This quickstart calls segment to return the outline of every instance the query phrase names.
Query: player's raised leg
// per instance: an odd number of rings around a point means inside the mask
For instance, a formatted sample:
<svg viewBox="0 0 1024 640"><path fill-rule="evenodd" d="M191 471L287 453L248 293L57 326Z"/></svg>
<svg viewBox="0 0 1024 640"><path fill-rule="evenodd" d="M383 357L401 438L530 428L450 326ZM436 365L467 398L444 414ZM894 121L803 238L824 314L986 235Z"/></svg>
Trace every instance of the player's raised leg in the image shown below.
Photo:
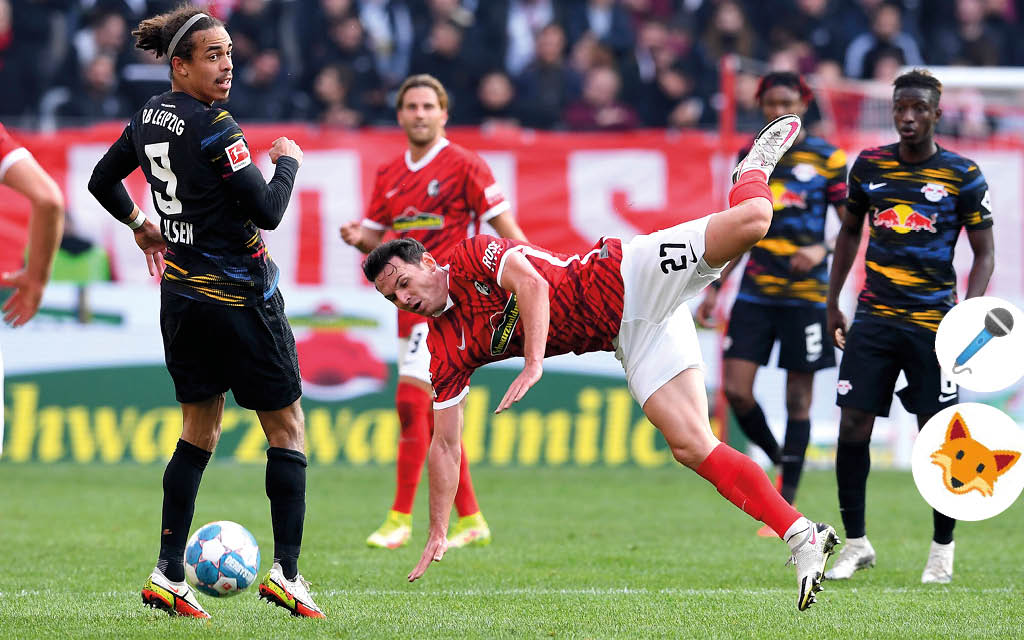
<svg viewBox="0 0 1024 640"><path fill-rule="evenodd" d="M691 368L682 372L656 390L643 404L644 413L663 434L676 460L695 471L714 485L720 494L749 515L777 531L789 546L796 566L799 589L798 608L804 610L814 602L814 593L820 590L820 582L827 559L839 540L832 526L812 522L804 517L783 499L762 469L747 457L717 440L710 428L703 374L699 368Z"/></svg>
<svg viewBox="0 0 1024 640"><path fill-rule="evenodd" d="M164 610L170 614L202 618L210 617L198 602L192 589L185 581L184 554L193 515L196 497L203 473L209 461L220 435L220 427L225 398L222 393L205 401L182 403L183 431L163 476L163 501L161 523L161 540L158 561L142 590L142 601L148 606Z"/></svg>
<svg viewBox="0 0 1024 640"><path fill-rule="evenodd" d="M324 614L312 599L309 590L310 583L299 574L297 565L302 539L305 510L306 473L307 461L304 452L304 419L299 400L280 410L257 412L270 446L267 451L266 492L270 501L274 543L274 563L259 587L259 597L288 610L292 615L300 617L323 618Z"/></svg>

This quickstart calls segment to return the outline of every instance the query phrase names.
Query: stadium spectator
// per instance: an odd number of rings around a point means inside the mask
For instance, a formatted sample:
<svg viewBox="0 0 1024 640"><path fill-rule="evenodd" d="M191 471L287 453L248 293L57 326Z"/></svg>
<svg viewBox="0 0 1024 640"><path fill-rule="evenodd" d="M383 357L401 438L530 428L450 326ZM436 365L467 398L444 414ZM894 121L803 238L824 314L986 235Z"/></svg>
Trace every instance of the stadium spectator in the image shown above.
<svg viewBox="0 0 1024 640"><path fill-rule="evenodd" d="M520 125L522 118L516 102L515 88L507 74L501 70L495 70L487 73L482 77L478 87L474 112L468 123L484 127L516 127Z"/></svg>
<svg viewBox="0 0 1024 640"><path fill-rule="evenodd" d="M412 71L416 74L429 74L441 82L448 92L450 120L450 124L465 124L470 117L475 99L477 82L481 75L478 65L480 61L464 51L464 33L462 27L451 21L442 21L434 24L431 30L425 54L420 56L418 62L414 61Z"/></svg>
<svg viewBox="0 0 1024 640"><path fill-rule="evenodd" d="M367 34L367 43L374 56L377 71L386 87L396 87L407 74L415 42L415 35L412 14L405 0L364 0L360 3L359 18Z"/></svg>
<svg viewBox="0 0 1024 640"><path fill-rule="evenodd" d="M19 42L15 37L11 6L9 0L0 0L0 87L16 87L20 90L8 90L0 92L0 114L11 115L24 113L30 106L34 106L43 85L41 76L30 63L33 59L31 50Z"/></svg>
<svg viewBox="0 0 1024 640"><path fill-rule="evenodd" d="M602 131L627 130L638 126L639 122L635 109L619 100L621 81L619 74L612 67L598 67L588 71L584 84L582 99L570 105L565 114L565 120L569 128L577 130Z"/></svg>
<svg viewBox="0 0 1024 640"><path fill-rule="evenodd" d="M366 42L365 34L359 19L354 15L348 15L334 23L329 30L329 40L327 48L323 56L315 61L310 70L313 78L323 66L340 64L351 71L351 81L347 84L352 103L357 104L368 114L372 115L385 107L386 96L381 79L376 69L376 62Z"/></svg>
<svg viewBox="0 0 1024 640"><path fill-rule="evenodd" d="M87 68L89 64L98 55L105 54L113 56L118 60L126 50L127 34L127 24L124 17L117 11L102 10L95 13L89 21L89 25L76 33L72 41L73 46L70 53L68 61L69 78L76 78L78 70Z"/></svg>
<svg viewBox="0 0 1024 640"><path fill-rule="evenodd" d="M577 72L581 77L586 75L590 70L601 67L616 67L616 62L614 56L610 49L601 44L593 34L587 33L582 36L571 48L569 60L571 68Z"/></svg>
<svg viewBox="0 0 1024 640"><path fill-rule="evenodd" d="M711 59L719 59L723 56L732 53L747 57L754 57L758 52L757 35L751 27L741 5L731 0L725 0L716 6L712 19L704 34L703 43Z"/></svg>
<svg viewBox="0 0 1024 640"><path fill-rule="evenodd" d="M60 117L77 119L76 125L95 121L114 120L126 117L129 112L118 92L118 82L115 57L105 53L95 55L82 71L80 86L74 93L73 97L58 108L57 113Z"/></svg>
<svg viewBox="0 0 1024 640"><path fill-rule="evenodd" d="M875 59L885 54L894 47L901 51L906 65L921 65L923 61L917 44L913 37L902 30L902 21L900 5L887 1L878 5L872 16L871 31L854 38L847 48L845 59L845 72L848 77L858 79L867 79L872 77L875 64Z"/></svg>
<svg viewBox="0 0 1024 640"><path fill-rule="evenodd" d="M152 95L165 91L169 83L167 76L167 70L162 61L158 60L152 52L134 48L121 72L120 84L121 94L130 111L136 109L147 101Z"/></svg>
<svg viewBox="0 0 1024 640"><path fill-rule="evenodd" d="M783 31L785 39L806 39L813 48L816 59L842 61L845 42L844 33L844 26L837 18L836 3L829 0L796 0L795 9L792 13L786 13L772 31L773 43Z"/></svg>
<svg viewBox="0 0 1024 640"><path fill-rule="evenodd" d="M571 5L566 16L566 29L569 40L574 42L585 33L593 33L600 42L610 48L617 57L622 57L634 46L635 40L634 32L628 12L619 4L618 0L588 0Z"/></svg>
<svg viewBox="0 0 1024 640"><path fill-rule="evenodd" d="M488 1L487 20L482 27L486 35L486 42L499 53L497 63L502 66L513 76L519 75L532 61L536 50L536 37L545 26L554 22L564 24L564 16L560 7L552 0L495 0L492 4Z"/></svg>
<svg viewBox="0 0 1024 640"><path fill-rule="evenodd" d="M622 5L628 12L632 20L633 25L639 25L649 20L668 21L674 16L676 3L671 0L622 0Z"/></svg>
<svg viewBox="0 0 1024 640"><path fill-rule="evenodd" d="M278 5L267 0L239 0L237 6L230 16L227 26L232 35L233 49L233 61L237 67L245 66L262 51L268 49L278 49L280 45L278 31L280 16Z"/></svg>
<svg viewBox="0 0 1024 640"><path fill-rule="evenodd" d="M582 76L567 64L565 57L566 41L564 30L555 22L544 27L536 39L537 47L534 60L517 79L517 91L522 107L523 123L528 126L546 129L562 127L562 115L568 105L580 95L582 87Z"/></svg>
<svg viewBox="0 0 1024 640"><path fill-rule="evenodd" d="M993 66L1003 64L1009 64L1012 60L1012 48L1008 41L1005 22L987 20L986 8L982 0L956 0L955 11L956 23L946 22L934 33L929 50L929 63L980 66Z"/></svg>
<svg viewBox="0 0 1024 640"><path fill-rule="evenodd" d="M247 66L236 72L232 87L231 99L228 108L233 115L241 121L278 121L291 118L293 109L292 98L294 94L281 60L280 54L274 49L266 49L256 53Z"/></svg>
<svg viewBox="0 0 1024 640"><path fill-rule="evenodd" d="M319 71L314 81L312 110L309 119L314 119L326 125L335 127L350 128L358 127L363 122L363 115L353 103L350 93L351 79L352 75L349 69L340 65L328 65Z"/></svg>

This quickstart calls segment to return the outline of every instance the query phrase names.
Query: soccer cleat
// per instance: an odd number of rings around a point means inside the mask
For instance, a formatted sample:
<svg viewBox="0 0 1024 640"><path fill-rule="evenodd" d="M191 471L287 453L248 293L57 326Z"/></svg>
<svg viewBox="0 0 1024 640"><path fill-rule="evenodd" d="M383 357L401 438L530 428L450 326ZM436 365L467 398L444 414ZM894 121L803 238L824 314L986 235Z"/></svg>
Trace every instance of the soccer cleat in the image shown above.
<svg viewBox="0 0 1024 640"><path fill-rule="evenodd" d="M325 614L314 602L308 590L310 585L300 574L290 581L285 579L280 564L275 562L259 586L259 598L286 609L295 617L318 618L326 618Z"/></svg>
<svg viewBox="0 0 1024 640"><path fill-rule="evenodd" d="M732 182L736 183L741 175L750 170L758 170L764 172L767 181L778 162L795 141L799 134L802 125L801 120L798 116L790 114L779 117L765 126L757 135L748 154L735 168L732 174Z"/></svg>
<svg viewBox="0 0 1024 640"><path fill-rule="evenodd" d="M952 581L953 573L954 541L947 544L940 544L932 541L929 556L921 578L922 584L947 584Z"/></svg>
<svg viewBox="0 0 1024 640"><path fill-rule="evenodd" d="M391 509L384 523L366 539L366 543L369 547L378 548L395 549L407 544L411 536L411 514L402 513Z"/></svg>
<svg viewBox="0 0 1024 640"><path fill-rule="evenodd" d="M154 568L141 592L143 603L149 607L166 611L169 615L199 618L211 618L198 602L194 591L185 581L173 582L166 578L159 568Z"/></svg>
<svg viewBox="0 0 1024 640"><path fill-rule="evenodd" d="M874 549L865 537L847 539L846 543L832 567L825 572L825 580L848 580L854 572L874 565Z"/></svg>
<svg viewBox="0 0 1024 640"><path fill-rule="evenodd" d="M876 553L865 535L859 538L848 538L836 561L831 569L825 573L825 580L840 580L849 579L856 571L875 566Z"/></svg>
<svg viewBox="0 0 1024 640"><path fill-rule="evenodd" d="M834 548L840 541L833 527L824 523L811 523L810 527L792 536L800 540L794 545L787 540L791 547L792 555L787 564L795 564L799 589L798 602L798 609L803 612L815 602L815 594L822 590L821 580L825 565Z"/></svg>
<svg viewBox="0 0 1024 640"><path fill-rule="evenodd" d="M480 512L466 516L460 517L457 522L453 533L447 540L449 549L471 546L485 546L490 544L492 538L489 527Z"/></svg>

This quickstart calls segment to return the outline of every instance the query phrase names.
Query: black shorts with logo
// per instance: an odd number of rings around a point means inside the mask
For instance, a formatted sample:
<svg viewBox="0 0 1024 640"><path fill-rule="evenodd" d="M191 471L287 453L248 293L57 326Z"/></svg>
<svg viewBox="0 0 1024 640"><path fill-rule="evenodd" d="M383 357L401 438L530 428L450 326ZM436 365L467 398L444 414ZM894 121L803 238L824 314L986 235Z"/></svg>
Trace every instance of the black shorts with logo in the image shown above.
<svg viewBox="0 0 1024 640"><path fill-rule="evenodd" d="M876 319L869 316L858 316L848 332L845 349L842 356L837 387L837 404L841 407L855 408L880 416L888 416L894 390L900 371L904 371L908 384L896 394L908 412L918 415L929 416L958 402L958 386L942 373L935 352L935 332L896 321Z"/></svg>
<svg viewBox="0 0 1024 640"><path fill-rule="evenodd" d="M775 340L780 342L778 367L790 371L811 372L835 366L835 355L832 340L828 335L825 309L814 305L789 306L764 304L739 299L733 304L729 320L725 358L735 358L767 365Z"/></svg>
<svg viewBox="0 0 1024 640"><path fill-rule="evenodd" d="M295 341L285 313L283 298L279 290L261 304L249 307L234 307L196 300L161 291L161 326L167 367L174 382L177 400L182 403L200 402L231 389L237 403L244 408L260 411L278 410L288 406L301 396L301 383Z"/></svg>

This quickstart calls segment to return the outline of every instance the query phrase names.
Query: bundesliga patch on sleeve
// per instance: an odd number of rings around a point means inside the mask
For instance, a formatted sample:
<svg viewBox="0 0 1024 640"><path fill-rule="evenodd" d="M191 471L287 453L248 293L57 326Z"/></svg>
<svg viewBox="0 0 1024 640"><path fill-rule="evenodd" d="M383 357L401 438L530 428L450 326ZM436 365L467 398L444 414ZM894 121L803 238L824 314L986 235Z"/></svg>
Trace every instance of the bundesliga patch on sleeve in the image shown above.
<svg viewBox="0 0 1024 640"><path fill-rule="evenodd" d="M236 172L251 164L251 158L249 150L243 138L239 140L229 146L225 149L232 171Z"/></svg>
<svg viewBox="0 0 1024 640"><path fill-rule="evenodd" d="M486 200L489 205L495 204L503 199L503 194L500 187L496 182L486 188L484 191L484 195Z"/></svg>

